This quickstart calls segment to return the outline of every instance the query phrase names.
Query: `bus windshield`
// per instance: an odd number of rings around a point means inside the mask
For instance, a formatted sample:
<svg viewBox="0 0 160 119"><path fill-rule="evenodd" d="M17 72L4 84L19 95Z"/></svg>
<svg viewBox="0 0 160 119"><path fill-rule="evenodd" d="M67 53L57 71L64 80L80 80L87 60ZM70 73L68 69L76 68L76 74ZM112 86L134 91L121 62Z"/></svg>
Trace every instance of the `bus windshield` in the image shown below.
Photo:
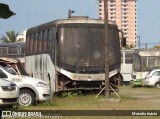
<svg viewBox="0 0 160 119"><path fill-rule="evenodd" d="M59 28L58 33L58 55L59 63L57 64L64 65L68 65L72 67L72 68L85 67L104 67L104 26L100 25L95 27L95 25L91 27L91 26L80 25L78 26L64 26Z"/></svg>
<svg viewBox="0 0 160 119"><path fill-rule="evenodd" d="M146 57L148 56L144 56L142 57L141 55L141 57L137 55L136 55L134 59L134 70L137 71L149 71L153 69L160 68L160 57L159 57L155 56L157 57L150 56Z"/></svg>
<svg viewBox="0 0 160 119"><path fill-rule="evenodd" d="M160 57L142 57L142 67L144 71L148 71L153 69L154 68L159 68L160 66Z"/></svg>

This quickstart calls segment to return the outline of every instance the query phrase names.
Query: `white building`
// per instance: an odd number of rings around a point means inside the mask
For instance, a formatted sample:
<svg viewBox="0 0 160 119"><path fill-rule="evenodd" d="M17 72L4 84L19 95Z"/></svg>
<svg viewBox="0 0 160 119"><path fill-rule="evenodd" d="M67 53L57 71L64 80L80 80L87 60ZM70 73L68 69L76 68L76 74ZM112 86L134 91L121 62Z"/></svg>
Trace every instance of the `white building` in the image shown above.
<svg viewBox="0 0 160 119"><path fill-rule="evenodd" d="M16 38L16 41L26 42L26 31L28 30L25 30L19 34L18 35Z"/></svg>

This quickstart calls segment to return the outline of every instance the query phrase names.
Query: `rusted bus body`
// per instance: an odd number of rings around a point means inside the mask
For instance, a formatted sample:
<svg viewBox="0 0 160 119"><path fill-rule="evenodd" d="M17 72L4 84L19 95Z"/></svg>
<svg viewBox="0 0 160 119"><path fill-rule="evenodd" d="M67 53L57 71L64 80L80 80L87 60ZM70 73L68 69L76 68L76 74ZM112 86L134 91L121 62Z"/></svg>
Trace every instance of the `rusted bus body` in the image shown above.
<svg viewBox="0 0 160 119"><path fill-rule="evenodd" d="M145 78L146 74L152 70L155 69L159 69L160 67L160 50L158 49L145 49L143 50L135 50L133 57L133 61L132 74L132 78L133 80L138 79L140 79Z"/></svg>
<svg viewBox="0 0 160 119"><path fill-rule="evenodd" d="M28 29L26 36L26 56L25 63L26 71L32 76L47 81L50 85L53 92L63 91L67 90L90 89L101 89L104 87L105 77L105 70L104 66L105 66L104 62L105 58L104 56L105 50L104 52L105 46L104 21L100 20L85 18L73 18L71 19L57 20L44 24ZM110 53L109 51L110 64L108 64L110 68L110 72L109 74L111 82L114 82L120 74L120 45L119 40L118 29L116 24L112 22L109 23L109 27L110 47L109 45Z"/></svg>
<svg viewBox="0 0 160 119"><path fill-rule="evenodd" d="M0 57L4 57L17 58L22 62L20 63L24 63L25 49L25 42L16 42L14 43L1 43L0 46Z"/></svg>

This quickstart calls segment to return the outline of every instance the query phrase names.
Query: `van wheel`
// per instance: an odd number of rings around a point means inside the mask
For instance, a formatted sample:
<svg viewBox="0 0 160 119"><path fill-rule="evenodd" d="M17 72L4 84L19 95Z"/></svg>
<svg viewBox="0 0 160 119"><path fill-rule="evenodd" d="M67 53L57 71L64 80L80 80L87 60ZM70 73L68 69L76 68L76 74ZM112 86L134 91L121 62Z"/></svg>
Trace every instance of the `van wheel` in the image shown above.
<svg viewBox="0 0 160 119"><path fill-rule="evenodd" d="M160 88L160 82L157 82L155 85L156 88Z"/></svg>
<svg viewBox="0 0 160 119"><path fill-rule="evenodd" d="M20 90L20 95L19 96L18 103L23 106L35 105L36 99L35 101L35 97L33 93L34 92L32 92L29 90Z"/></svg>

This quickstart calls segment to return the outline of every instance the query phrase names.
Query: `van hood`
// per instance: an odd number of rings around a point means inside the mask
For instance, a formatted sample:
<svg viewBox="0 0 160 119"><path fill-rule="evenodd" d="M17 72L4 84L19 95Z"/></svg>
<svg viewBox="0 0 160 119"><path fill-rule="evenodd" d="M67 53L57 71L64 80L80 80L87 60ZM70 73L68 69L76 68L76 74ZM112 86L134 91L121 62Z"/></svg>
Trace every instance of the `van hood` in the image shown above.
<svg viewBox="0 0 160 119"><path fill-rule="evenodd" d="M0 78L0 86L11 86L11 84L15 84L13 82Z"/></svg>
<svg viewBox="0 0 160 119"><path fill-rule="evenodd" d="M43 82L47 84L46 82L37 78L29 77L30 76L18 75L14 75L16 76L12 77L12 81L15 82L23 82L31 84L35 84L33 83L37 84L39 82Z"/></svg>

